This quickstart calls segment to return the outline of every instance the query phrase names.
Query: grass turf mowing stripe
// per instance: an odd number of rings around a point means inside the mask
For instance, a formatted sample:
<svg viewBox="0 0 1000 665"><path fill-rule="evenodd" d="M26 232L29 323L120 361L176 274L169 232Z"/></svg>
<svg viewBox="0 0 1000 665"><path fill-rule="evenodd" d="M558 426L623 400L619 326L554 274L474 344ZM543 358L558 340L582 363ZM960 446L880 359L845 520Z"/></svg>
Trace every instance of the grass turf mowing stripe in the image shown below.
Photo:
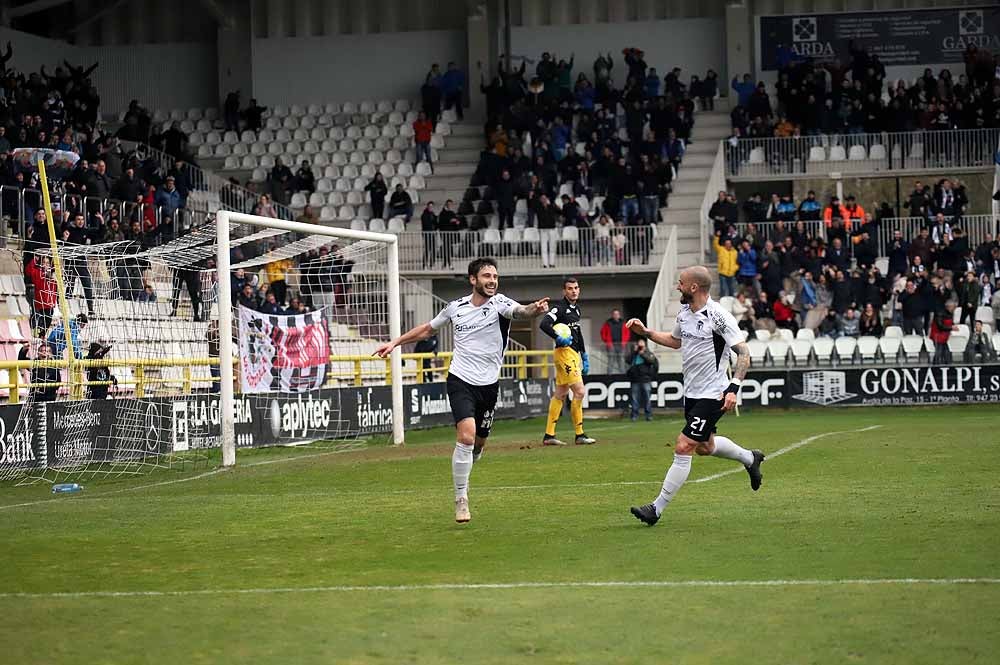
<svg viewBox="0 0 1000 665"><path fill-rule="evenodd" d="M0 593L0 598L29 599L204 596L215 595L258 595L304 593L369 592L411 592L449 590L465 591L486 590L614 588L726 588L830 586L929 585L947 586L962 585L1000 585L1000 578L904 578L834 579L711 580L595 581L484 583L457 584L449 583L414 585L341 585L310 587L281 587L265 588L176 590L51 592L47 593L7 592Z"/></svg>

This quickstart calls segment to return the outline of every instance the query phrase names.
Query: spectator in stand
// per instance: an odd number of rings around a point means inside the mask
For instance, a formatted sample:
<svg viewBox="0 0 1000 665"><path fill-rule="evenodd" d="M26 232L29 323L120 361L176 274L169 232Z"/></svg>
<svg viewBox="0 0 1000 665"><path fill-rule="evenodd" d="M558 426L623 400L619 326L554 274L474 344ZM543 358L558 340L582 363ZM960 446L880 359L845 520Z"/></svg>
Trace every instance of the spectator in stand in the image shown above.
<svg viewBox="0 0 1000 665"><path fill-rule="evenodd" d="M980 305L982 291L982 287L974 271L970 271L965 274L964 279L957 284L956 291L962 311L960 321L961 325L968 321L971 325L975 320L976 311ZM956 274L955 279L959 279Z"/></svg>
<svg viewBox="0 0 1000 665"><path fill-rule="evenodd" d="M274 295L278 303L282 305L286 302L287 290L287 275L295 266L294 262L290 259L280 259L280 258L265 264L265 271L268 282L268 292ZM269 251L273 253L277 251L277 245L271 245Z"/></svg>
<svg viewBox="0 0 1000 665"><path fill-rule="evenodd" d="M819 221L822 213L822 207L816 197L814 190L809 190L806 197L800 204L798 208L798 219L804 221Z"/></svg>
<svg viewBox="0 0 1000 665"><path fill-rule="evenodd" d="M172 176L168 176L165 181L163 187L158 190L155 196L155 205L159 209L161 216L168 216L172 218L176 217L178 211L182 206L181 196L175 185L175 180Z"/></svg>
<svg viewBox="0 0 1000 665"><path fill-rule="evenodd" d="M508 226L513 226L513 219L516 205L514 189L514 183L512 180L510 171L507 169L503 169L499 180L495 188L495 193L497 204L497 209L499 220L499 228L501 231Z"/></svg>
<svg viewBox="0 0 1000 665"><path fill-rule="evenodd" d="M278 300L276 295L273 291L268 290L260 307L259 312L270 315L280 315L286 313L282 305Z"/></svg>
<svg viewBox="0 0 1000 665"><path fill-rule="evenodd" d="M631 381L631 411L630 418L633 422L637 420L640 409L644 412L646 421L652 421L651 391L652 381L656 380L659 370L658 358L647 347L645 339L638 337L626 361L628 368L625 376Z"/></svg>
<svg viewBox="0 0 1000 665"><path fill-rule="evenodd" d="M875 308L872 303L868 302L864 307L859 323L859 333L863 336L870 336L881 337L884 329L882 325L879 313Z"/></svg>
<svg viewBox="0 0 1000 665"><path fill-rule="evenodd" d="M55 401L61 379L60 368L38 364L33 365L30 373L31 399L38 403ZM53 359L52 351L47 344L41 344L38 348L37 360L42 361Z"/></svg>
<svg viewBox="0 0 1000 665"><path fill-rule="evenodd" d="M610 265L611 260L611 233L615 227L611 219L607 214L602 214L594 226L594 238L597 255L598 264L604 266Z"/></svg>
<svg viewBox="0 0 1000 665"><path fill-rule="evenodd" d="M404 189L402 184L397 184L390 198L389 205L389 217L403 217L404 224L409 222L412 216L414 207L412 199L407 191Z"/></svg>
<svg viewBox="0 0 1000 665"><path fill-rule="evenodd" d="M747 108L750 103L751 97L754 93L756 87L753 82L750 74L744 74L742 81L738 81L737 77L733 78L731 84L732 89L737 93L738 97L737 103L739 107Z"/></svg>
<svg viewBox="0 0 1000 665"><path fill-rule="evenodd" d="M855 309L853 306L847 308L845 312L839 316L838 325L841 335L847 337L858 337L860 333L860 320Z"/></svg>
<svg viewBox="0 0 1000 665"><path fill-rule="evenodd" d="M256 294L256 290L250 282L244 284L237 298L237 302L240 306L257 311L261 305Z"/></svg>
<svg viewBox="0 0 1000 665"><path fill-rule="evenodd" d="M266 108L259 105L255 98L251 98L249 106L242 112L245 122L246 129L259 134L263 124L262 119Z"/></svg>
<svg viewBox="0 0 1000 665"><path fill-rule="evenodd" d="M977 356L980 356L980 362L991 362L997 359L996 351L993 347L990 337L984 330L983 321L975 321L973 330L970 336L965 349L963 358L966 363L973 363L977 362Z"/></svg>
<svg viewBox="0 0 1000 665"><path fill-rule="evenodd" d="M240 101L240 91L236 90L227 94L223 107L223 118L226 131L239 131Z"/></svg>
<svg viewBox="0 0 1000 665"><path fill-rule="evenodd" d="M315 176L308 160L301 160L300 167L296 172L292 182L292 188L294 191L303 192L310 194L315 191Z"/></svg>
<svg viewBox="0 0 1000 665"><path fill-rule="evenodd" d="M781 291L778 297L774 302L772 308L775 325L779 328L785 328L791 330L794 334L798 328L796 320L795 312L792 308L792 299L791 295Z"/></svg>
<svg viewBox="0 0 1000 665"><path fill-rule="evenodd" d="M447 199L438 217L437 226L441 241L443 266L447 269L452 270L452 255L453 247L460 242L460 235L464 227L464 220L454 211L454 203L453 199Z"/></svg>
<svg viewBox="0 0 1000 665"><path fill-rule="evenodd" d="M773 310L768 293L761 290L753 304L753 317L755 330L766 330L773 334L776 329Z"/></svg>
<svg viewBox="0 0 1000 665"><path fill-rule="evenodd" d="M932 364L941 365L951 363L951 354L948 343L954 324L954 311L956 307L955 302L949 300L944 307L934 315L930 330L930 339L936 344Z"/></svg>
<svg viewBox="0 0 1000 665"><path fill-rule="evenodd" d="M371 204L373 217L382 220L385 206L385 198L388 192L388 188L383 175L380 173L376 173L373 179L366 185L365 190L369 193Z"/></svg>
<svg viewBox="0 0 1000 665"><path fill-rule="evenodd" d="M101 400L107 399L110 388L118 385L117 379L111 372L109 366L89 366L87 370L87 398ZM90 343L85 359L97 361L102 360L111 349L111 345L96 341Z"/></svg>
<svg viewBox="0 0 1000 665"><path fill-rule="evenodd" d="M277 218L278 216L274 206L271 201L270 197L266 194L262 194L258 199L257 203L254 208L252 214L259 216Z"/></svg>
<svg viewBox="0 0 1000 665"><path fill-rule="evenodd" d="M541 259L543 268L555 268L555 251L558 238L558 233L556 226L557 211L546 195L542 193L536 201L534 208L535 220L541 236Z"/></svg>
<svg viewBox="0 0 1000 665"><path fill-rule="evenodd" d="M623 372L625 352L631 336L630 331L625 326L620 310L616 309L611 311L611 316L605 321L600 330L600 334L608 359L608 373L613 374Z"/></svg>
<svg viewBox="0 0 1000 665"><path fill-rule="evenodd" d="M417 120L413 123L414 137L414 142L416 153L416 163L424 161L432 165L432 159L430 145L431 140L434 129L434 123L430 120L425 112L419 112Z"/></svg>
<svg viewBox="0 0 1000 665"><path fill-rule="evenodd" d="M46 342L52 353L53 358L62 359L68 348L65 329L61 320L54 324L47 337ZM88 317L81 313L69 322L69 336L73 349L72 353L74 358L83 358L84 352L80 339L80 334L88 323Z"/></svg>
<svg viewBox="0 0 1000 665"><path fill-rule="evenodd" d="M720 284L719 293L721 297L736 296L737 286L736 274L740 269L738 258L739 252L734 248L731 238L724 238L720 244L720 237L718 233L713 238L713 248L717 254L718 272ZM749 246L749 242L745 243Z"/></svg>
<svg viewBox="0 0 1000 665"><path fill-rule="evenodd" d="M738 282L751 292L756 292L759 278L757 259L757 253L751 246L749 241L744 240L737 255L737 261L739 266L738 273Z"/></svg>
<svg viewBox="0 0 1000 665"><path fill-rule="evenodd" d="M731 225L735 225L738 220L738 209L725 190L719 190L717 199L712 205L709 210L709 216L713 223L715 235L720 236Z"/></svg>
<svg viewBox="0 0 1000 665"><path fill-rule="evenodd" d="M320 224L320 220L312 206L306 205L303 210L295 219L296 222L310 224Z"/></svg>
<svg viewBox="0 0 1000 665"><path fill-rule="evenodd" d="M423 239L424 249L422 266L425 268L433 268L436 262L436 234L438 227L438 220L433 201L429 201L426 205L421 217L421 228Z"/></svg>
<svg viewBox="0 0 1000 665"><path fill-rule="evenodd" d="M143 286L143 291L138 295L137 301L143 303L153 303L157 302L157 296L151 284L147 283Z"/></svg>
<svg viewBox="0 0 1000 665"><path fill-rule="evenodd" d="M40 258L33 254L25 266L25 273L33 288L34 295L32 301L33 310L32 329L38 337L45 337L52 321L54 310L58 302L58 289L50 259L46 255Z"/></svg>

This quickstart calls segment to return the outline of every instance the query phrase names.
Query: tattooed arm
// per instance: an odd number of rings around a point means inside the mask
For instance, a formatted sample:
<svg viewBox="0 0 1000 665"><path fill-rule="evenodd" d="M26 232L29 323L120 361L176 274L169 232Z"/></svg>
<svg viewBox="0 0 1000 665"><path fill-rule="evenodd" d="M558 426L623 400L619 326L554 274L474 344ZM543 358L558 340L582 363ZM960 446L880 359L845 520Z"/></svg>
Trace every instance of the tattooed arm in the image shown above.
<svg viewBox="0 0 1000 665"><path fill-rule="evenodd" d="M741 384L746 375L750 365L750 357L749 348L746 342L741 342L732 346L732 350L737 354L737 358L734 368L732 381L729 387L724 391L724 400L723 411L729 411L736 405Z"/></svg>
<svg viewBox="0 0 1000 665"><path fill-rule="evenodd" d="M518 320L531 319L548 311L548 302L549 298L545 297L528 305L516 305L511 310L511 319Z"/></svg>

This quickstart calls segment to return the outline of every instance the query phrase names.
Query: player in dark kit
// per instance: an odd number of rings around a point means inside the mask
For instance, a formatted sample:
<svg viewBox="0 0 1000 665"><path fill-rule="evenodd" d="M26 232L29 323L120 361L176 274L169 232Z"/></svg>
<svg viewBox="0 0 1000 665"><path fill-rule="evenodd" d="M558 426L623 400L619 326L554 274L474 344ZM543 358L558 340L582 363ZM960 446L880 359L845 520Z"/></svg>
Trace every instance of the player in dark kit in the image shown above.
<svg viewBox="0 0 1000 665"><path fill-rule="evenodd" d="M564 298L551 306L548 314L541 319L540 330L555 340L554 362L556 370L556 386L550 401L547 424L543 439L543 445L566 445L555 436L556 428L566 396L572 391L573 397L570 410L576 436L575 444L592 444L597 441L585 434L583 427L583 401L585 394L583 378L589 371L589 362L580 325L581 315L579 304L580 285L576 278L568 277L563 284ZM560 324L566 324L570 333L569 337L560 335L556 327Z"/></svg>

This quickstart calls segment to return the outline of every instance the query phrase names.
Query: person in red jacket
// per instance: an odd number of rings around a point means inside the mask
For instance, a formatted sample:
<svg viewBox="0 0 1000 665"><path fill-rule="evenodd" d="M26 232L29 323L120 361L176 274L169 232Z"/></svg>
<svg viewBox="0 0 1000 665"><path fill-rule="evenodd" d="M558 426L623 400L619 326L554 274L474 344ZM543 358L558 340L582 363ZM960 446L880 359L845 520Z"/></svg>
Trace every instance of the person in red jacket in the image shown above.
<svg viewBox="0 0 1000 665"><path fill-rule="evenodd" d="M930 337L935 345L935 351L932 362L936 365L951 364L951 354L948 343L954 323L954 313L956 306L955 301L947 301L944 309L938 312L933 318L930 329Z"/></svg>
<svg viewBox="0 0 1000 665"><path fill-rule="evenodd" d="M776 324L779 328L785 328L790 329L795 334L798 327L795 316L795 312L791 307L791 298L783 290L773 304L774 319Z"/></svg>
<svg viewBox="0 0 1000 665"><path fill-rule="evenodd" d="M434 130L434 124L426 117L425 113L421 111L418 115L417 120L413 123L415 150L416 148L416 164L423 160L430 164L432 163L430 145L432 134Z"/></svg>
<svg viewBox="0 0 1000 665"><path fill-rule="evenodd" d="M33 256L25 267L25 273L34 287L33 309L34 313L34 319L33 326L40 336L44 337L52 321L54 309L58 303L57 286L52 271L49 257L42 257L40 264L37 256Z"/></svg>
<svg viewBox="0 0 1000 665"><path fill-rule="evenodd" d="M623 372L627 369L624 362L626 352L631 336L629 329L625 325L619 309L611 311L611 317L605 321L600 330L600 335L608 357L608 374L615 374Z"/></svg>

